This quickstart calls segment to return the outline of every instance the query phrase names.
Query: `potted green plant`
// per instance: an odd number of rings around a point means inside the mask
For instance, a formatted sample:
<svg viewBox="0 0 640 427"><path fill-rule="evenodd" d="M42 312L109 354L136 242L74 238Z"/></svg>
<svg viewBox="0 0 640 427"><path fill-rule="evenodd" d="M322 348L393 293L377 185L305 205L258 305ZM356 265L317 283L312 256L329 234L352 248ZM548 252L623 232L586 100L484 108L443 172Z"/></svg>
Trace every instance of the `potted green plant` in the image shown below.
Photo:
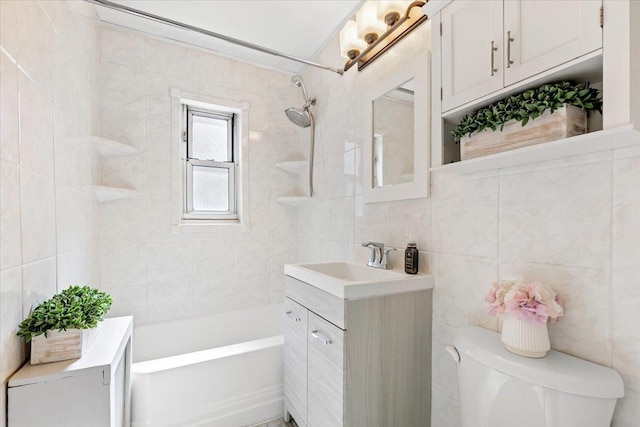
<svg viewBox="0 0 640 427"><path fill-rule="evenodd" d="M602 112L602 101L597 90L588 83L579 83L571 81L564 81L543 85L506 98L466 115L452 132L456 142L461 144L461 156L462 160L578 135L587 132L587 111L595 111Z"/></svg>
<svg viewBox="0 0 640 427"><path fill-rule="evenodd" d="M27 343L31 342L31 365L78 358L83 355L97 334L99 324L112 305L112 299L110 295L88 286L71 286L35 307L24 321L20 323L17 335L24 338Z"/></svg>

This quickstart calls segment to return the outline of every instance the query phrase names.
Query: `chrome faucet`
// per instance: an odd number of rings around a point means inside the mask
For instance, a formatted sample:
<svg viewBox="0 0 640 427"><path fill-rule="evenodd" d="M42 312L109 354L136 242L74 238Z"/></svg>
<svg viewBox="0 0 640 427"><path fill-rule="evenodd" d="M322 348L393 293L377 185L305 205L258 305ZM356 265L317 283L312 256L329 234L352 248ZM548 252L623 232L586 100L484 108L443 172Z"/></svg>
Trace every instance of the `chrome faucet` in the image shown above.
<svg viewBox="0 0 640 427"><path fill-rule="evenodd" d="M361 244L363 247L367 247L371 249L371 255L368 261L367 265L375 268L386 269L392 269L393 267L390 262L388 256L389 252L395 251L397 249L389 247L385 247L384 243L372 242L365 242Z"/></svg>

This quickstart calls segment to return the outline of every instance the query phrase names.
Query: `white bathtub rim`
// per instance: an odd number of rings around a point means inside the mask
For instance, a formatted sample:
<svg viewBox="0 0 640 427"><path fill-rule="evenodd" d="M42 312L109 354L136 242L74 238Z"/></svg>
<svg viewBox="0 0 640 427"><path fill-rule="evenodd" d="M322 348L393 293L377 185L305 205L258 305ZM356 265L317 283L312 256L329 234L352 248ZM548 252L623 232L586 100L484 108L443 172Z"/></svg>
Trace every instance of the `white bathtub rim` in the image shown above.
<svg viewBox="0 0 640 427"><path fill-rule="evenodd" d="M270 337L226 346L183 354L145 361L132 363L132 374L137 374L142 375L157 372L180 368L186 366L203 363L213 360L236 356L245 353L259 351L267 348L281 346L285 343L283 334Z"/></svg>

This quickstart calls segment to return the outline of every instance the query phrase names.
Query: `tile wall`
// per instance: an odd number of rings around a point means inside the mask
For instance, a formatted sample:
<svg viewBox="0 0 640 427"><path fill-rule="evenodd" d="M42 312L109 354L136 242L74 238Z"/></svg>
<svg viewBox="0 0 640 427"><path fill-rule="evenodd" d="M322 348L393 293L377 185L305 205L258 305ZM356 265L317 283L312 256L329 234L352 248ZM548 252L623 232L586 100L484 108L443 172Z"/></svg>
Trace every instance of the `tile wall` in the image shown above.
<svg viewBox="0 0 640 427"><path fill-rule="evenodd" d="M640 322L640 263L640 149L627 149L506 170L497 175L465 180L455 175L437 174L432 177L431 198L387 203L364 204L362 198L362 170L360 151L367 134L360 124L364 94L384 76L403 66L403 58L408 58L428 45L428 23L362 72L351 70L342 77L310 68L303 73L310 93L318 97L317 113L318 197L300 209L298 220L300 262L346 259L366 260L368 255L358 244L366 240L383 241L398 248L394 260L399 263L409 234L415 235L420 251L420 269L435 276L433 315L433 370L432 427L453 427L459 424L455 365L444 350L461 326L480 325L498 331L500 326L498 320L487 315L483 298L493 281L504 279L545 280L560 292L566 303L566 318L549 327L553 348L615 368L622 374L626 387L626 397L617 404L614 427L633 427L640 418L640 341L637 326ZM342 63L337 37L315 59L333 65Z"/></svg>
<svg viewBox="0 0 640 427"><path fill-rule="evenodd" d="M283 264L297 260L297 220L295 208L279 204L274 198L300 192L300 178L275 167L275 162L300 159L307 148L307 134L286 119L284 108L302 104L302 94L291 82L291 75L258 67L176 44L171 44L103 24L99 32L100 55L99 72L99 116L103 137L135 146L140 150L137 155L112 159L102 162L101 184L138 190L137 197L101 204L99 211L99 266L100 286L112 295L115 301L110 316L133 314L136 323L154 322L279 303L283 300ZM205 96L249 103L249 153L249 181L250 231L242 231L236 227L220 226L212 232L171 232L172 198L172 152L171 127L170 88Z"/></svg>
<svg viewBox="0 0 640 427"><path fill-rule="evenodd" d="M97 238L95 234L97 209L90 187L97 175L92 147L86 137L97 131L96 86L98 44L95 12L92 6L80 1L4 1L0 2L0 317L0 426L6 426L6 380L25 361L26 352L21 339L15 336L18 324L28 313L32 305L73 284L97 284L97 275L94 260Z"/></svg>

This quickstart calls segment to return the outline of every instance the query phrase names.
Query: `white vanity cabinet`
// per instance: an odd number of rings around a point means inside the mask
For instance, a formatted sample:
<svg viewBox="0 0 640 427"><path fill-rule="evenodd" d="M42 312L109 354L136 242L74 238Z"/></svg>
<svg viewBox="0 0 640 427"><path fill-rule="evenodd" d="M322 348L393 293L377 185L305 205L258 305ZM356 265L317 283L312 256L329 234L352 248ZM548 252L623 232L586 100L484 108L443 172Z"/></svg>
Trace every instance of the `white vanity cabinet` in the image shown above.
<svg viewBox="0 0 640 427"><path fill-rule="evenodd" d="M293 417L300 427L386 427L395 425L407 427L428 425L430 417L431 351L431 288L401 293L355 299L343 299L289 276L285 276L285 303L284 310L285 418Z"/></svg>
<svg viewBox="0 0 640 427"><path fill-rule="evenodd" d="M602 30L600 23L602 0L455 0L441 11L442 111L447 111L602 48Z"/></svg>
<svg viewBox="0 0 640 427"><path fill-rule="evenodd" d="M82 358L38 365L26 364L10 378L8 386L8 427L128 427L130 423L130 388L132 316L108 319L104 320L100 330L94 341Z"/></svg>

